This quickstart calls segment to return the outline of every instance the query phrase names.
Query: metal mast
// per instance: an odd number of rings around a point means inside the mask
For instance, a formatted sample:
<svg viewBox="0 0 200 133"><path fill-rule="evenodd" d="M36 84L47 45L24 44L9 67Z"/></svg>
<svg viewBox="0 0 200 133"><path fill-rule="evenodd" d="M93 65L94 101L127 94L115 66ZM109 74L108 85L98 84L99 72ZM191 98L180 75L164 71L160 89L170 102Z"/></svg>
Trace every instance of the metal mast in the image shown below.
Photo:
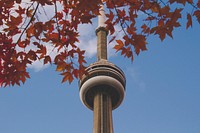
<svg viewBox="0 0 200 133"><path fill-rule="evenodd" d="M107 37L108 31L105 26L105 16L103 6L102 4L100 10L100 14L98 17L98 26L96 30L97 40L97 62L94 63L90 65L85 70L89 73L86 75L84 75L80 81L80 98L83 104L90 109L93 110L94 120L93 133L113 133L112 110L116 108L120 105L123 100L125 91L125 76L122 70L115 65L107 61Z"/></svg>

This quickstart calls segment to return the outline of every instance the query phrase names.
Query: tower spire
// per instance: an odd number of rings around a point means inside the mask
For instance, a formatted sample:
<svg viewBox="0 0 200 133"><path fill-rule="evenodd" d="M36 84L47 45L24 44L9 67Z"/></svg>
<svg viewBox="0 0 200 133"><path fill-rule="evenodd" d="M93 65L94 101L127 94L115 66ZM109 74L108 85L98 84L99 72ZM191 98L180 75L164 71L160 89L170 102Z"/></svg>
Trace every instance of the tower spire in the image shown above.
<svg viewBox="0 0 200 133"><path fill-rule="evenodd" d="M97 60L99 60L103 59L107 60L107 38L108 30L106 28L105 19L105 15L104 6L102 3L100 6L100 12L99 10L100 15L98 17L98 26L96 30L97 40Z"/></svg>
<svg viewBox="0 0 200 133"><path fill-rule="evenodd" d="M98 15L98 27L105 27L105 16L104 5L102 4L101 3L99 11L100 15Z"/></svg>

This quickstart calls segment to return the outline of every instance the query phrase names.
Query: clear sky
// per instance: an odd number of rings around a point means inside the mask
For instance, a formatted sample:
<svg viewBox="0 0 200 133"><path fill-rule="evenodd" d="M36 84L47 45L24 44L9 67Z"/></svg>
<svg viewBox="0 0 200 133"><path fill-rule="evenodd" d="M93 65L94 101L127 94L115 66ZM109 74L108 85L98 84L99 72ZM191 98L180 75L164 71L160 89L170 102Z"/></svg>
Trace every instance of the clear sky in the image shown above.
<svg viewBox="0 0 200 133"><path fill-rule="evenodd" d="M113 55L113 51L109 52L110 56L109 60L121 68L124 72L127 78L126 93L125 99L120 107L113 111L114 132L117 133L200 133L200 46L200 26L194 25L192 29L185 30L185 26L174 31L174 39L167 39L162 43L155 37L149 38L148 51L142 53L138 56L136 56L134 62L125 59L118 54ZM48 66L43 69L37 64L29 70L31 77L24 85L4 88L0 88L0 133L78 133L82 132L87 133L91 133L93 126L93 112L85 107L81 102L79 98L79 92L78 81L76 80L70 85L67 83L61 84L62 77L55 71L55 66ZM89 48L87 55L87 62L93 62L96 60L95 53L96 40L94 31L96 26L92 26L89 31L84 30L82 38L83 44ZM81 30L88 28L83 26Z"/></svg>

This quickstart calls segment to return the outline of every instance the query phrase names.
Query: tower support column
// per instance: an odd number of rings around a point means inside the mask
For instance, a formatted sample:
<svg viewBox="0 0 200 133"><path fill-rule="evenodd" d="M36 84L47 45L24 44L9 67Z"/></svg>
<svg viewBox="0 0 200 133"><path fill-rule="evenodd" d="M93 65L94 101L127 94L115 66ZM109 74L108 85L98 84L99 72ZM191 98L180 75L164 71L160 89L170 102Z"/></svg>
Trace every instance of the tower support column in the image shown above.
<svg viewBox="0 0 200 133"><path fill-rule="evenodd" d="M98 90L95 95L94 100L94 106L93 110L94 114L94 122L93 133L113 133L113 129L112 114L112 103L110 95L106 91Z"/></svg>

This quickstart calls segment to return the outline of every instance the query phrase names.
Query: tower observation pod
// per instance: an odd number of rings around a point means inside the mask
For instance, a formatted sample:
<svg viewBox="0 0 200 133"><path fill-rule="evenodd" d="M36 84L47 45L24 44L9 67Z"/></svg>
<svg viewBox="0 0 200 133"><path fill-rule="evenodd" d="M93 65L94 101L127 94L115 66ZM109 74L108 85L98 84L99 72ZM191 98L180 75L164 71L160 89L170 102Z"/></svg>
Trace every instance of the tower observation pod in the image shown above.
<svg viewBox="0 0 200 133"><path fill-rule="evenodd" d="M124 98L126 81L125 76L122 70L118 67L112 63L110 63L107 59L107 39L108 31L105 26L105 17L103 5L102 4L100 10L100 14L98 17L98 26L96 30L97 40L97 62L91 64L86 68L87 74L83 75L79 82L80 98L82 102L85 106L93 111L94 118L93 121L93 133L114 133L113 129L112 114L112 110L116 109L122 102Z"/></svg>

